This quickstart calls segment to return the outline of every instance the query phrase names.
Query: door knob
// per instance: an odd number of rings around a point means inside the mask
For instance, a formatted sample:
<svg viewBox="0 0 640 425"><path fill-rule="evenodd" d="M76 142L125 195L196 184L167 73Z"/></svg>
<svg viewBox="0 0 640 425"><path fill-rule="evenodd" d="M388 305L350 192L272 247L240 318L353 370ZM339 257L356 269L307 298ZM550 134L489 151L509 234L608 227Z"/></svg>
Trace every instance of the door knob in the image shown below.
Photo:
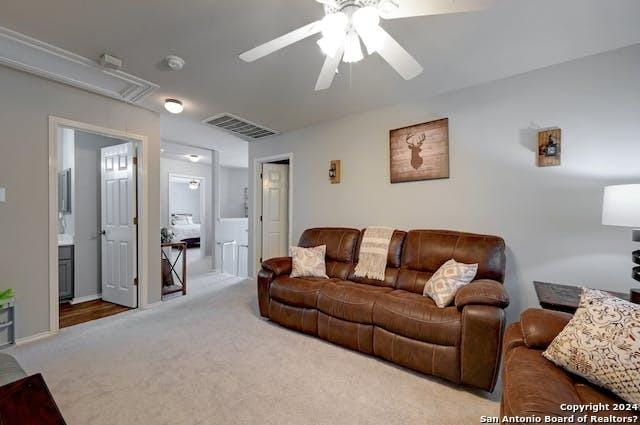
<svg viewBox="0 0 640 425"><path fill-rule="evenodd" d="M104 236L105 234L106 236L106 230L103 230L99 233Z"/></svg>

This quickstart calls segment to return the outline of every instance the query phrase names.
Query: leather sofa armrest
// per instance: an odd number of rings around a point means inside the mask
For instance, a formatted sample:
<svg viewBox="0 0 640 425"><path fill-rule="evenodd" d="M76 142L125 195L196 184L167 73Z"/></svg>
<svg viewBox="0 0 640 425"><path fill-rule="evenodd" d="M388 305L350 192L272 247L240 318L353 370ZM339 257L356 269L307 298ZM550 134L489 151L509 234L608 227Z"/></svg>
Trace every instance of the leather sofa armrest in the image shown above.
<svg viewBox="0 0 640 425"><path fill-rule="evenodd" d="M564 328L573 316L568 313L561 312L536 308L530 308L521 313L520 321L520 325L524 341L527 347L537 349L545 349Z"/></svg>
<svg viewBox="0 0 640 425"><path fill-rule="evenodd" d="M278 257L276 258L272 258L267 260L262 263L262 267L267 270L273 272L275 277L282 275L290 274L292 270L292 261L291 257Z"/></svg>
<svg viewBox="0 0 640 425"><path fill-rule="evenodd" d="M457 293L455 299L455 306L461 311L465 305L485 305L497 307L503 309L509 305L509 298L503 285L496 281L485 279L474 281L462 287Z"/></svg>
<svg viewBox="0 0 640 425"><path fill-rule="evenodd" d="M526 346L522 332L520 322L516 322L509 325L506 329L503 339L503 356L506 356L507 352L517 347Z"/></svg>

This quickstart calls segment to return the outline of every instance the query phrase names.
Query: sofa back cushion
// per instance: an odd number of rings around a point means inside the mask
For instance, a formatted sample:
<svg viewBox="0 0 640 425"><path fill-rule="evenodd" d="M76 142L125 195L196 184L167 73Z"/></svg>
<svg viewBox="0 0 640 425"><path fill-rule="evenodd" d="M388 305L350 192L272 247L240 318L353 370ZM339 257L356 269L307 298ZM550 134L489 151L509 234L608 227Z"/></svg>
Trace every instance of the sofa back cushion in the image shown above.
<svg viewBox="0 0 640 425"><path fill-rule="evenodd" d="M474 234L442 230L413 230L408 232L404 244L401 265L396 286L397 288L417 293L422 293L425 285L434 273L447 261L451 259L468 264L479 264L476 279L489 279L503 282L505 265L505 244L502 238L495 236Z"/></svg>
<svg viewBox="0 0 640 425"><path fill-rule="evenodd" d="M381 281L365 278L355 276L355 269L353 269L349 275L348 280L359 283L380 286L395 287L399 270L401 264L402 250L407 232L399 230L395 230L391 239L387 260L387 266L385 272L385 280ZM360 234L358 241L354 263L357 264L359 255L360 247L364 233L364 229Z"/></svg>
<svg viewBox="0 0 640 425"><path fill-rule="evenodd" d="M326 244L326 261L327 275L331 278L347 279L355 259L355 253L360 233L359 229L341 228L312 228L304 231L300 238L298 246L307 248Z"/></svg>

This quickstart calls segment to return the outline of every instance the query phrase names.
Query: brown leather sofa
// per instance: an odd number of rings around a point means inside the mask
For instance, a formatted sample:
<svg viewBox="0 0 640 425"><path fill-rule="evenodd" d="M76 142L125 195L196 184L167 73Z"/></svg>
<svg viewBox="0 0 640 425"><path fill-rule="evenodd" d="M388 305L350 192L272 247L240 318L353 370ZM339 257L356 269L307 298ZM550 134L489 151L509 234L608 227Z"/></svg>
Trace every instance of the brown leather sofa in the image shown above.
<svg viewBox="0 0 640 425"><path fill-rule="evenodd" d="M509 303L503 284L505 266L504 241L499 237L438 230L395 231L390 245L384 282L354 277L354 269L363 232L357 229L335 228L307 229L300 238L299 247L326 245L327 278L290 278L291 258L274 258L263 262L258 278L258 300L261 315L284 326L316 336L348 348L374 355L417 371L446 379L452 382L493 391L499 366L505 316L503 310ZM439 309L430 298L421 295L426 282L441 265L452 257L461 263L479 263L477 280L460 289L452 306Z"/></svg>
<svg viewBox="0 0 640 425"><path fill-rule="evenodd" d="M509 326L504 336L503 389L501 408L501 417L508 416L535 417L542 419L546 416L562 418L569 418L575 414L575 421L562 423L600 423L596 418L613 416L630 418L634 416L639 417L640 413L636 411L613 410L613 404L626 403L613 394L561 369L542 356L542 353L572 318L571 314L549 310L535 309L528 309L521 314L520 321ZM588 412L578 413L563 409L563 405L581 406L598 403L609 404L611 409L597 412ZM577 416L589 415L586 422L578 422ZM633 420L626 423L637 423Z"/></svg>

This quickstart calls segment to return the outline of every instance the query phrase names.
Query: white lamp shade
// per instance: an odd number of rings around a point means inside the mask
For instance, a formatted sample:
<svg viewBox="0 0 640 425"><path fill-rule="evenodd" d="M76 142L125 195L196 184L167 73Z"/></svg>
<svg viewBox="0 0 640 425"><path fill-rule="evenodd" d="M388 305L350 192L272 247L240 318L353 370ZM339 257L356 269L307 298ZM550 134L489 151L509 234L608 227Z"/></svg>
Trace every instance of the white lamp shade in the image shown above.
<svg viewBox="0 0 640 425"><path fill-rule="evenodd" d="M602 223L606 225L628 227L640 227L640 184L631 184L627 185L605 186L603 204Z"/></svg>

